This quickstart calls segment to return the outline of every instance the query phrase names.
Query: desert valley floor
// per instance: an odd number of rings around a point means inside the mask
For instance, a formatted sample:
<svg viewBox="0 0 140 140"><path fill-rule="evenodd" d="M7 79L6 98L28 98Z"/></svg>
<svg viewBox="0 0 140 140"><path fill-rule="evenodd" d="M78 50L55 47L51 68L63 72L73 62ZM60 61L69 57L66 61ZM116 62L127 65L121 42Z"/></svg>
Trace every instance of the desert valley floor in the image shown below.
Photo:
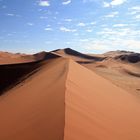
<svg viewBox="0 0 140 140"><path fill-rule="evenodd" d="M6 52L0 52L0 140L140 140L140 54L131 52L119 51L109 52L101 55L89 54L83 54L69 48L64 49L60 49L49 52L42 52L32 55L18 54L14 54Z"/></svg>

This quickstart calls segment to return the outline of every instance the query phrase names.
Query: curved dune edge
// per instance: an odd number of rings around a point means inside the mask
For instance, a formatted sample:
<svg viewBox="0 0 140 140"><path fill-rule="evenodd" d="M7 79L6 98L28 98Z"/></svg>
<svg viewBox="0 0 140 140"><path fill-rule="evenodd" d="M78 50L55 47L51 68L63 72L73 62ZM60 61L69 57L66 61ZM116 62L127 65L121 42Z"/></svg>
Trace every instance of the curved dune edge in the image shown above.
<svg viewBox="0 0 140 140"><path fill-rule="evenodd" d="M22 86L18 86L8 91L5 96L0 97L0 139L3 140L69 140L140 140L140 104L136 98L130 94L119 88L114 85L113 84L84 67L78 64L72 60L63 58L55 58L44 64L44 66L28 80L24 82Z"/></svg>

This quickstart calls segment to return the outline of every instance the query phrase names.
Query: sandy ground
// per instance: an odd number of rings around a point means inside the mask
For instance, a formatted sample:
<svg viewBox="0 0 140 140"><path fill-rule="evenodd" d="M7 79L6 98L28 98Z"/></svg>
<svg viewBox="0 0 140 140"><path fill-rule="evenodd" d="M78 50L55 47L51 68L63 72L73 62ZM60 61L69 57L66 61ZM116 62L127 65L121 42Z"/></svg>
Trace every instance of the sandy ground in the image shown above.
<svg viewBox="0 0 140 140"><path fill-rule="evenodd" d="M135 65L123 63L118 62L114 61L107 61L105 62L101 62L94 64L82 64L82 65L95 72L99 75L105 78L110 81L117 86L123 89L132 94L140 97L140 67L136 67Z"/></svg>
<svg viewBox="0 0 140 140"><path fill-rule="evenodd" d="M64 104L65 94L65 84L67 69L67 60L60 59L55 61L48 62L44 67L42 67L40 71L35 74L26 81L24 83L20 83L19 85L8 92L0 98L0 139L3 140L47 140L45 139L52 140L59 140L63 139L64 132L65 108Z"/></svg>
<svg viewBox="0 0 140 140"><path fill-rule="evenodd" d="M91 70L101 76L105 78L117 86L123 89L132 94L140 97L140 62L136 63L123 62L123 61L113 59L117 56L126 54L130 54L132 52L127 52L121 51L123 52L118 51L114 51L103 54L95 55L90 54L90 56L99 57L104 58L102 57L106 57L108 58L102 61L95 61L91 59L85 59L85 58L74 55L67 54L65 51L66 50L57 50L56 53L61 54L66 57L73 59L74 61L81 62L80 64Z"/></svg>
<svg viewBox="0 0 140 140"><path fill-rule="evenodd" d="M0 65L4 64L8 64L23 63L35 61L35 59L33 55L18 54L16 54L5 52L0 52Z"/></svg>
<svg viewBox="0 0 140 140"><path fill-rule="evenodd" d="M101 77L89 70L79 65L72 61L70 61L69 67L69 71L67 81L66 100L66 110L65 135L64 140L72 140L76 139L85 140L137 140L140 138L140 111L139 109L140 105L140 101L136 98L130 94L119 88Z"/></svg>
<svg viewBox="0 0 140 140"><path fill-rule="evenodd" d="M91 57L70 51L68 55L65 50L59 50L54 52L48 53L43 52L33 56L36 60L43 60L36 63L25 63L21 61L21 64L0 66L1 78L4 73L3 79L0 82L4 79L10 81L6 91L0 96L0 140L140 140L140 105L139 90L135 89L140 89L139 82L139 63L135 64L129 64L129 63L111 59L107 59L100 61L100 56L96 56ZM9 74L3 71L8 71L14 76L5 76ZM15 75L18 82L13 81ZM8 62L14 62L13 60L9 59ZM13 84L13 88L9 88L9 84L11 86ZM80 64L74 61L78 61Z"/></svg>

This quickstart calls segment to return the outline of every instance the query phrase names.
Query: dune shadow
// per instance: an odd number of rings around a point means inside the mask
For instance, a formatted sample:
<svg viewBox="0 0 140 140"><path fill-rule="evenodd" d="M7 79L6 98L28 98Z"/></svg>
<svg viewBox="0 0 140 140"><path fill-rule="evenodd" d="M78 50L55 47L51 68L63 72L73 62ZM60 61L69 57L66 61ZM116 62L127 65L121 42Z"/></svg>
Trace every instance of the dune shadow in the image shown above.
<svg viewBox="0 0 140 140"><path fill-rule="evenodd" d="M135 63L140 62L140 54L138 53L131 53L133 54L125 55L120 55L116 57L115 58L115 59L119 59L123 61L126 61L131 63Z"/></svg>
<svg viewBox="0 0 140 140"><path fill-rule="evenodd" d="M25 79L23 77L28 74L28 76L30 76L37 71L37 70L40 66L40 61L36 61L38 62L33 62L18 64L12 64L4 65L0 65L0 95L1 95L6 91L18 84L23 80Z"/></svg>
<svg viewBox="0 0 140 140"><path fill-rule="evenodd" d="M77 63L82 64L91 64L95 62L96 61L76 61Z"/></svg>
<svg viewBox="0 0 140 140"><path fill-rule="evenodd" d="M92 56L78 52L69 48L64 49L64 51L66 52L64 53L75 56L82 58L91 60L100 61L104 60L106 58Z"/></svg>
<svg viewBox="0 0 140 140"><path fill-rule="evenodd" d="M137 73L124 69L124 72L132 76L140 78L140 73Z"/></svg>

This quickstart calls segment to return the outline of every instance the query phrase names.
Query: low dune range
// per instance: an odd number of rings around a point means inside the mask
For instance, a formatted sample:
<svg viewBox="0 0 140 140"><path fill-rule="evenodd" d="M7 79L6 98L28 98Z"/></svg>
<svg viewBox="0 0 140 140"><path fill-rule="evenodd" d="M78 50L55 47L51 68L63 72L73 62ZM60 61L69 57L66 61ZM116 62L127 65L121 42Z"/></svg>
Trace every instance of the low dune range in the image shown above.
<svg viewBox="0 0 140 140"><path fill-rule="evenodd" d="M140 54L138 53L123 51L115 51L99 55L89 54L83 54L69 48L64 49L60 49L49 52L41 52L33 55L19 54L15 54L4 52L0 52L0 140L140 140Z"/></svg>

